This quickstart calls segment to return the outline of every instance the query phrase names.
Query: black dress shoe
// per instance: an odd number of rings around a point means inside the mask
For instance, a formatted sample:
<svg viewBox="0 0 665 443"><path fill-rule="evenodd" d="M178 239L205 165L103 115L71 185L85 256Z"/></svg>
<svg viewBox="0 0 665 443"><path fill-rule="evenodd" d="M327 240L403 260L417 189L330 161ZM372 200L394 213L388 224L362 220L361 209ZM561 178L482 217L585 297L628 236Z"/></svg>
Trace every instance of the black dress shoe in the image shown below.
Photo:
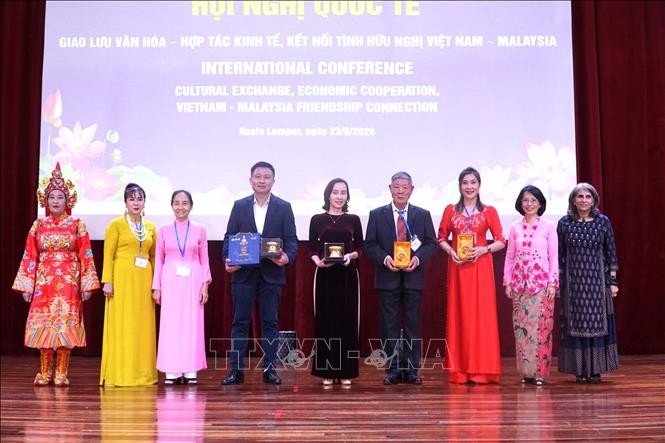
<svg viewBox="0 0 665 443"><path fill-rule="evenodd" d="M588 383L595 384L600 384L601 382L601 375L599 374L594 374L590 376L588 380Z"/></svg>
<svg viewBox="0 0 665 443"><path fill-rule="evenodd" d="M418 385L422 384L422 380L415 371L408 371L404 373L403 374L403 382L409 384L414 384Z"/></svg>
<svg viewBox="0 0 665 443"><path fill-rule="evenodd" d="M222 380L221 384L224 385L242 384L244 381L244 374L241 370L235 369L233 369L226 378Z"/></svg>
<svg viewBox="0 0 665 443"><path fill-rule="evenodd" d="M263 371L263 379L264 383L269 384L278 385L282 383L281 379L277 374L274 369L268 369Z"/></svg>
<svg viewBox="0 0 665 443"><path fill-rule="evenodd" d="M386 377L384 379L384 385L389 385L396 384L400 383L401 379L401 373L392 371L387 373Z"/></svg>

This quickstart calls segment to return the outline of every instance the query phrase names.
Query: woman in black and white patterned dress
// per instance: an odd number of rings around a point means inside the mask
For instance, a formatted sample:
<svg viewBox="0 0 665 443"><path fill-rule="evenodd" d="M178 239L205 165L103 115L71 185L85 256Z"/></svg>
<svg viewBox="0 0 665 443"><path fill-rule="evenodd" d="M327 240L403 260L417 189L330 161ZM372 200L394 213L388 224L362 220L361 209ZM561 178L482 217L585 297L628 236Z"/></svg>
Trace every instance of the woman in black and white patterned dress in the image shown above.
<svg viewBox="0 0 665 443"><path fill-rule="evenodd" d="M559 220L557 229L559 244L560 293L561 297L559 356L558 364L561 372L575 374L577 383L600 383L601 373L618 369L618 355L613 300L619 291L617 278L618 264L614 235L610 219L598 210L599 196L594 187L587 183L578 183L570 194L568 214Z"/></svg>

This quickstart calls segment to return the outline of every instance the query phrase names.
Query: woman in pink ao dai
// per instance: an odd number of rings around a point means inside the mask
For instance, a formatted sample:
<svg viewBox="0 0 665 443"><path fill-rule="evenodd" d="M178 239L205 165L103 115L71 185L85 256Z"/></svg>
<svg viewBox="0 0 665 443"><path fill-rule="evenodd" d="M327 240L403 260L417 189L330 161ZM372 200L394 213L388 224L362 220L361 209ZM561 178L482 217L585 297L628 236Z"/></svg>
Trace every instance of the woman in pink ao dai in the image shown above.
<svg viewBox="0 0 665 443"><path fill-rule="evenodd" d="M541 218L546 206L546 199L537 187L529 185L521 189L514 207L525 217L511 224L504 269L504 284L507 297L513 299L513 326L515 338L517 367L522 383L532 383L541 387L550 370L552 347L552 336L555 292L559 285L558 256L558 244L556 226L548 220Z"/></svg>
<svg viewBox="0 0 665 443"><path fill-rule="evenodd" d="M165 384L196 384L198 371L207 367L205 350L204 329L204 306L208 299L208 286L211 282L206 231L203 226L188 219L193 205L191 194L187 191L179 190L173 193L171 203L175 218L173 222L160 227L158 235L153 283L153 298L161 307L157 362L157 369L166 373Z"/></svg>

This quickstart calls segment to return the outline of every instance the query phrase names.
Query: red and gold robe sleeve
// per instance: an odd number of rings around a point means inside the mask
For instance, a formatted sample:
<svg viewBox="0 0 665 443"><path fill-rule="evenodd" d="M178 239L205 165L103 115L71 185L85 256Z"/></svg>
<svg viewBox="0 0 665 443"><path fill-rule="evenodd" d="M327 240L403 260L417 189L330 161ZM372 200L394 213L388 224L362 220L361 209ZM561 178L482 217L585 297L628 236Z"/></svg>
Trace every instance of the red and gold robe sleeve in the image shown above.
<svg viewBox="0 0 665 443"><path fill-rule="evenodd" d="M35 220L27 236L25 249L23 254L15 280L13 284L12 289L22 293L34 293L36 275L38 254L36 232L37 234L38 222L39 221Z"/></svg>
<svg viewBox="0 0 665 443"><path fill-rule="evenodd" d="M83 292L91 291L100 288L100 285L95 266L89 236L86 225L82 221L78 221L77 232L78 253L81 269L80 280L80 291Z"/></svg>

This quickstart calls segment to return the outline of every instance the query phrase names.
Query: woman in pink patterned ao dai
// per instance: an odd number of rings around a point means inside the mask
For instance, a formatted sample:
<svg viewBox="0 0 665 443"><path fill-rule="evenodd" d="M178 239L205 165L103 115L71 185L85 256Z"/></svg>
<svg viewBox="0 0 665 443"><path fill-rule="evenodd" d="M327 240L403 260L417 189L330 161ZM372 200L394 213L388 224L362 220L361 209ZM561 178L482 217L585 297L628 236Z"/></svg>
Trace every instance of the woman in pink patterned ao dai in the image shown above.
<svg viewBox="0 0 665 443"><path fill-rule="evenodd" d="M522 383L533 383L540 386L549 374L551 363L554 296L559 283L558 258L558 244L556 226L548 220L541 218L546 206L546 201L541 191L535 186L526 186L520 193L516 201L515 207L524 217L511 225L504 269L504 285L507 296L513 300L513 325L516 344L516 356L518 373L522 376Z"/></svg>

